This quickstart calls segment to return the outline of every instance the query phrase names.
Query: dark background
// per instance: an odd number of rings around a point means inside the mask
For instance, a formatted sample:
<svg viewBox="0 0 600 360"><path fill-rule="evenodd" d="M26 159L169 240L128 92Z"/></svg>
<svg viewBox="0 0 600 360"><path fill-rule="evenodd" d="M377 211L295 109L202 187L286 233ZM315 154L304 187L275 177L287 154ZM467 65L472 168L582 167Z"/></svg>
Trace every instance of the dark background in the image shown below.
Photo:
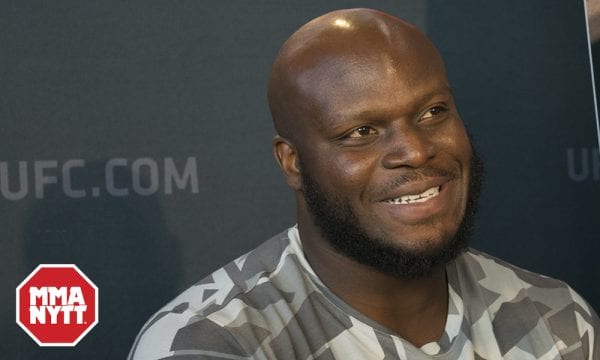
<svg viewBox="0 0 600 360"><path fill-rule="evenodd" d="M299 26L322 13L339 8L367 6L380 9L415 23L431 37L443 54L460 111L487 166L487 179L473 246L526 268L567 281L596 308L600 308L599 218L600 214L600 169L583 1L521 1L317 1L172 1L129 3L85 2L73 1L0 4L0 162L6 162L10 190L17 191L19 161L28 165L28 194L18 201L0 196L0 355L8 359L124 359L140 327L160 306L211 271L296 222L293 199L271 155L272 126L266 100L266 82L272 60L282 42ZM39 348L15 323L15 287L40 263L76 263L100 289L100 323L74 348ZM136 173L132 167L121 167L115 183L131 192L126 197L109 196L104 189L104 167L109 158L154 159L162 173L167 156L182 169L187 158L196 158L197 193L189 187L168 193L162 183L152 195L141 195L132 190L133 178L151 184L148 168ZM58 168L45 171L56 176L58 183L45 185L45 198L35 197L34 161L57 160ZM65 195L61 167L68 159L84 159L86 166L72 171L73 188L88 189L88 196L77 199ZM102 189L99 197L89 196L92 187Z"/></svg>

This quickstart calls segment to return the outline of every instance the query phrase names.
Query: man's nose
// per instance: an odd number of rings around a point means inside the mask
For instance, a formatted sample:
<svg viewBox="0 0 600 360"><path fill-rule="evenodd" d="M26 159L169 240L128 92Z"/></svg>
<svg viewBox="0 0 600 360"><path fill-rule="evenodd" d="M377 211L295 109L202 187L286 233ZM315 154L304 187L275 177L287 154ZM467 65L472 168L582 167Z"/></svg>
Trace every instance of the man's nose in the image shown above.
<svg viewBox="0 0 600 360"><path fill-rule="evenodd" d="M421 167L426 163L434 156L434 147L428 135L423 131L412 126L401 129L394 129L385 142L385 152L382 158L382 165L386 168L408 167L417 168Z"/></svg>

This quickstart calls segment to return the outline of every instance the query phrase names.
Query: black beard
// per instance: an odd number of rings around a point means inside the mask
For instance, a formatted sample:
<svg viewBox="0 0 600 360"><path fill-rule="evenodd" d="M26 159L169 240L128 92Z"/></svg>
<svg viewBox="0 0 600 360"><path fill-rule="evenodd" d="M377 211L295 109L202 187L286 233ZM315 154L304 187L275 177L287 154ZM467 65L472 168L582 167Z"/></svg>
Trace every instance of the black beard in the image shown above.
<svg viewBox="0 0 600 360"><path fill-rule="evenodd" d="M482 187L484 174L483 162L473 150L470 166L471 170L469 181L468 196L464 216L455 234L451 235L439 242L440 246L426 250L412 251L392 245L390 241L369 236L359 224L357 217L348 203L323 191L317 183L305 170L300 158L300 165L303 184L304 197L310 212L323 237L332 245L335 250L359 263L370 267L382 273L404 279L415 279L429 275L434 268L446 264L467 249L474 227L474 220L477 209L478 198Z"/></svg>

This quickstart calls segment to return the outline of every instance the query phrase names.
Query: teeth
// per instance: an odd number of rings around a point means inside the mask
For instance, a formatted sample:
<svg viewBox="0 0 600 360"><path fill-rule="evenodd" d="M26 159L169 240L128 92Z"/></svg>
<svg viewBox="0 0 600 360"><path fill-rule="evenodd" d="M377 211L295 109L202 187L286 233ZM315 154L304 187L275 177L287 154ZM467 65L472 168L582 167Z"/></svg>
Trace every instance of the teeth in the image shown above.
<svg viewBox="0 0 600 360"><path fill-rule="evenodd" d="M422 193L417 195L406 195L398 198L387 200L388 203L393 204L407 204L419 202L425 202L439 194L440 187L433 187L428 189Z"/></svg>

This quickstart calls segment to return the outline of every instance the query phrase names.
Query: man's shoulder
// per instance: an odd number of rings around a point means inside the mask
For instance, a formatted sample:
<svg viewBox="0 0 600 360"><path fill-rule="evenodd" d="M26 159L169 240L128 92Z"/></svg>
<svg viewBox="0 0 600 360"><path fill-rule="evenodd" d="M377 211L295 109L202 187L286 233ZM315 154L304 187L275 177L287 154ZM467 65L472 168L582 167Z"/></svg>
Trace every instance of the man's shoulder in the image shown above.
<svg viewBox="0 0 600 360"><path fill-rule="evenodd" d="M539 341L546 339L561 342L566 349L560 349L566 353L572 347L578 347L582 354L589 354L599 350L600 342L596 335L599 330L600 323L593 309L582 297L565 282L526 270L480 251L470 249L455 260L458 289L462 292L462 298L471 318L479 324L483 323L482 319L488 319L498 341L504 346L513 346L514 339L535 339Z"/></svg>
<svg viewBox="0 0 600 360"><path fill-rule="evenodd" d="M277 301L265 298L283 296L273 289L273 281L278 277L278 271L291 253L287 229L266 241L253 250L241 256L215 271L186 290L157 312L144 326L140 332L130 353L130 359L166 358L177 354L179 349L184 349L188 352L200 343L203 347L196 349L198 355L225 356L243 357L248 355L248 344L239 344L239 337L232 335L229 328L234 328L238 331L252 333L254 338L261 339L261 329L243 314L249 306L254 308L259 307L261 301ZM201 342L196 336L202 335Z"/></svg>
<svg viewBox="0 0 600 360"><path fill-rule="evenodd" d="M551 293L553 297L560 296L578 302L582 301L581 297L565 282L551 277L524 269L509 262L498 258L481 251L470 248L470 249L456 259L456 267L461 277L475 283L479 286L496 293L501 297L514 299L514 297L522 297L527 296L536 298L541 297L545 297Z"/></svg>

